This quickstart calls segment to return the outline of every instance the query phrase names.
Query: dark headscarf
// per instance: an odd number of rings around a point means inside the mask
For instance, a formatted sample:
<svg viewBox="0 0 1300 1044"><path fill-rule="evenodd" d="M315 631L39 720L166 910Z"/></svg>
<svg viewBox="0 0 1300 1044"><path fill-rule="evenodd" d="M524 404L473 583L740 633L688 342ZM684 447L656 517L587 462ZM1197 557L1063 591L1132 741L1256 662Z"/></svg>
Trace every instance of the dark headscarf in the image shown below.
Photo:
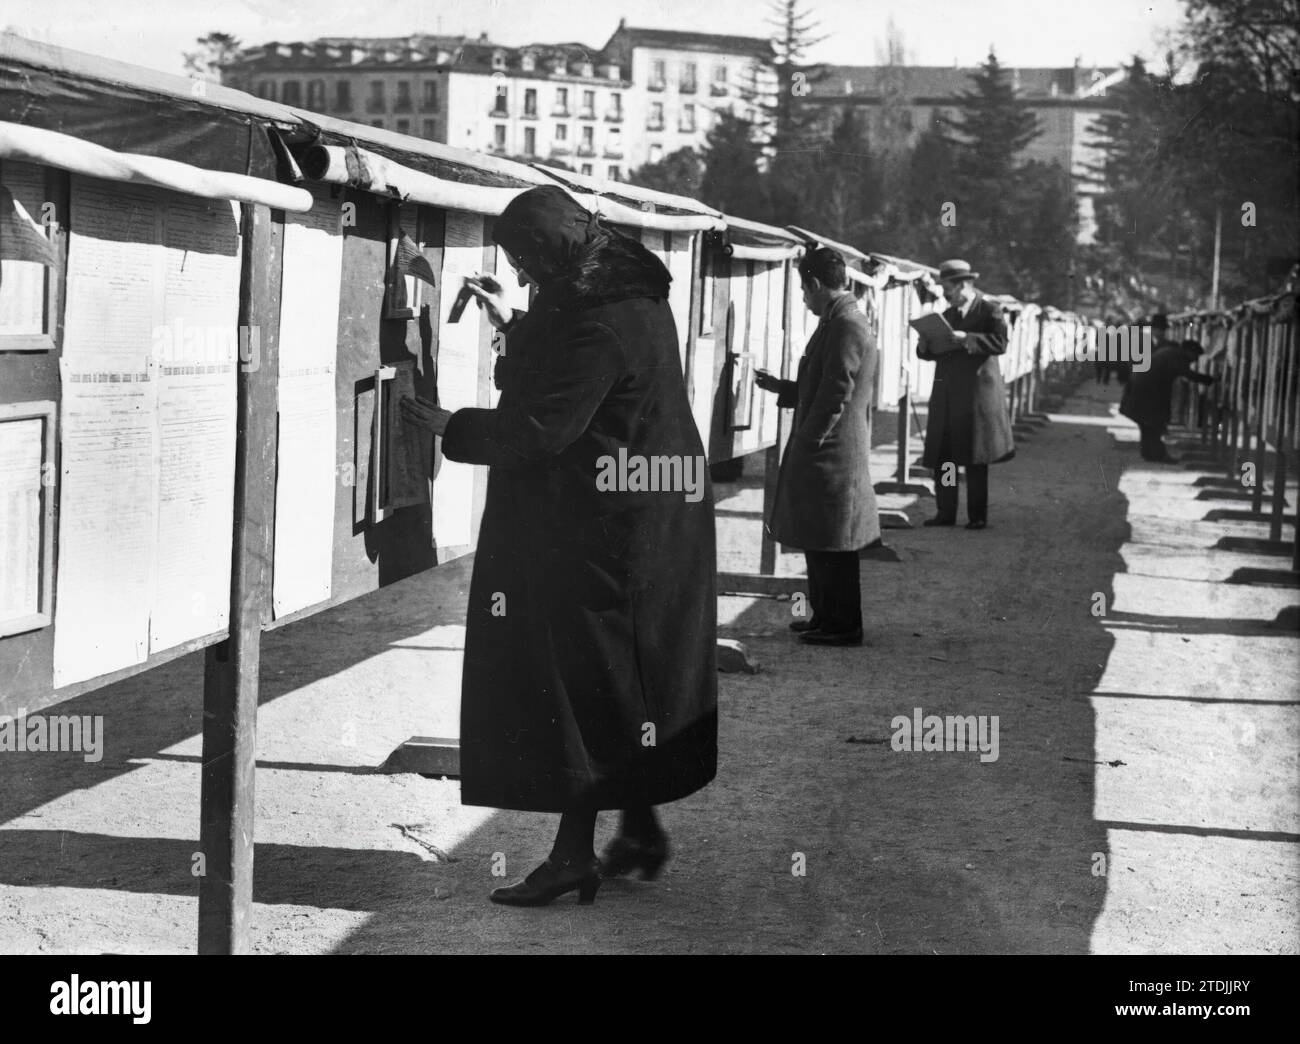
<svg viewBox="0 0 1300 1044"><path fill-rule="evenodd" d="M535 280L545 282L570 269L582 249L593 241L602 230L597 217L583 207L559 186L540 186L521 193L513 199L494 223L492 235L496 243L510 253Z"/></svg>

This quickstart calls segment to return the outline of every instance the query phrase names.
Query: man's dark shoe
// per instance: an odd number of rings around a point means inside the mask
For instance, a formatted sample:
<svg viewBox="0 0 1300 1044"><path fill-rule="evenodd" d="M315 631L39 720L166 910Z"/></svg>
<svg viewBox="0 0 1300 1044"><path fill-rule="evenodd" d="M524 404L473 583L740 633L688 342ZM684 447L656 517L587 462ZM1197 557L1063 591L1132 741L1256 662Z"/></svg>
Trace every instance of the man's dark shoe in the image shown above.
<svg viewBox="0 0 1300 1044"><path fill-rule="evenodd" d="M794 620L789 625L790 630L798 633L802 633L819 629L821 625L815 618L810 618L805 620Z"/></svg>
<svg viewBox="0 0 1300 1044"><path fill-rule="evenodd" d="M971 530L981 530L986 528L987 524L986 520L970 520L965 526L966 529Z"/></svg>
<svg viewBox="0 0 1300 1044"><path fill-rule="evenodd" d="M948 518L941 516L937 516L923 521L923 527L929 527L952 526L956 524L955 518Z"/></svg>
<svg viewBox="0 0 1300 1044"><path fill-rule="evenodd" d="M842 646L859 646L863 644L863 631L860 627L852 630L842 631L832 631L818 630L806 632L800 635L800 640L805 643L819 645Z"/></svg>

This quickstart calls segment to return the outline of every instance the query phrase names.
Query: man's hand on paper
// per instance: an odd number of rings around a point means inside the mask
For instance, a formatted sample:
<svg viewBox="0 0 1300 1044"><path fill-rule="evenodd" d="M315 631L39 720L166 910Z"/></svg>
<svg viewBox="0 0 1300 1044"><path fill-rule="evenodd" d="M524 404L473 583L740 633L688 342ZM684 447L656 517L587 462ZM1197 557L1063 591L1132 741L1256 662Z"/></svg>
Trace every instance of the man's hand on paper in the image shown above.
<svg viewBox="0 0 1300 1044"><path fill-rule="evenodd" d="M465 284L474 295L480 307L484 309L494 328L501 329L509 323L513 315L513 311L505 296L503 287L492 275L480 273L465 277Z"/></svg>
<svg viewBox="0 0 1300 1044"><path fill-rule="evenodd" d="M419 396L402 396L399 405L404 421L439 436L444 434L452 413Z"/></svg>

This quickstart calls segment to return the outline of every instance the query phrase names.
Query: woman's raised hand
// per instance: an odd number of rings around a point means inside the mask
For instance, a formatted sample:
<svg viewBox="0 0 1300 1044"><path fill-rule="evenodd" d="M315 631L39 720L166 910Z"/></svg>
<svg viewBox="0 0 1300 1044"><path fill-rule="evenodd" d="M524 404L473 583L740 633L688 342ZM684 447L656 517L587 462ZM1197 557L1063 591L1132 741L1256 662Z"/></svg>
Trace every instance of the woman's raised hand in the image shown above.
<svg viewBox="0 0 1300 1044"><path fill-rule="evenodd" d="M477 273L465 278L465 285L469 288L495 328L500 329L509 323L514 313L506 298L503 287L492 275Z"/></svg>

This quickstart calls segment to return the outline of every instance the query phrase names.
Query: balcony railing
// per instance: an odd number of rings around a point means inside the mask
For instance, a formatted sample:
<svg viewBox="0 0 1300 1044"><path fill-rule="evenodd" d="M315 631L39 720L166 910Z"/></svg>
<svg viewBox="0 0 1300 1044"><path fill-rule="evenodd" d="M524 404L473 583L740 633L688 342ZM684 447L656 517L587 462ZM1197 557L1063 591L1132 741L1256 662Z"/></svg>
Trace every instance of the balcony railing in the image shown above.
<svg viewBox="0 0 1300 1044"><path fill-rule="evenodd" d="M710 94L715 97L726 96L729 92L729 85L725 82L715 82L710 85Z"/></svg>
<svg viewBox="0 0 1300 1044"><path fill-rule="evenodd" d="M588 144L582 144L577 147L577 155L585 157L593 157L597 154L594 145Z"/></svg>
<svg viewBox="0 0 1300 1044"><path fill-rule="evenodd" d="M551 116L554 118L570 118L570 112L567 106L558 106L552 109Z"/></svg>
<svg viewBox="0 0 1300 1044"><path fill-rule="evenodd" d="M508 109L504 106L497 105L492 108L489 113L490 116L500 118L509 116Z"/></svg>
<svg viewBox="0 0 1300 1044"><path fill-rule="evenodd" d="M678 129L678 133L688 134L692 134L696 132L696 127L694 123L688 124L679 122Z"/></svg>
<svg viewBox="0 0 1300 1044"><path fill-rule="evenodd" d="M578 119L591 120L597 119L593 108L583 108L578 114Z"/></svg>
<svg viewBox="0 0 1300 1044"><path fill-rule="evenodd" d="M679 93L694 94L697 92L697 82L693 80L689 81L684 81L679 84Z"/></svg>
<svg viewBox="0 0 1300 1044"><path fill-rule="evenodd" d="M654 131L662 131L664 128L664 121L661 119L654 119L652 118L647 121L647 130Z"/></svg>
<svg viewBox="0 0 1300 1044"><path fill-rule="evenodd" d="M617 123L623 122L624 117L621 109L617 110L611 110L607 111L604 117L606 122Z"/></svg>
<svg viewBox="0 0 1300 1044"><path fill-rule="evenodd" d="M662 80L653 80L647 84L647 89L653 91L664 91L666 88L666 82Z"/></svg>
<svg viewBox="0 0 1300 1044"><path fill-rule="evenodd" d="M607 158L620 158L624 155L621 145L615 145L607 144L604 149L604 156Z"/></svg>
<svg viewBox="0 0 1300 1044"><path fill-rule="evenodd" d="M521 119L532 120L538 119L537 111L535 109L530 111L526 109L520 116Z"/></svg>
<svg viewBox="0 0 1300 1044"><path fill-rule="evenodd" d="M382 99L378 100L372 98L367 100L366 105L366 112L370 114L381 114L385 112L385 106Z"/></svg>
<svg viewBox="0 0 1300 1044"><path fill-rule="evenodd" d="M393 112L411 112L413 108L412 100L408 97L399 97L394 101Z"/></svg>

